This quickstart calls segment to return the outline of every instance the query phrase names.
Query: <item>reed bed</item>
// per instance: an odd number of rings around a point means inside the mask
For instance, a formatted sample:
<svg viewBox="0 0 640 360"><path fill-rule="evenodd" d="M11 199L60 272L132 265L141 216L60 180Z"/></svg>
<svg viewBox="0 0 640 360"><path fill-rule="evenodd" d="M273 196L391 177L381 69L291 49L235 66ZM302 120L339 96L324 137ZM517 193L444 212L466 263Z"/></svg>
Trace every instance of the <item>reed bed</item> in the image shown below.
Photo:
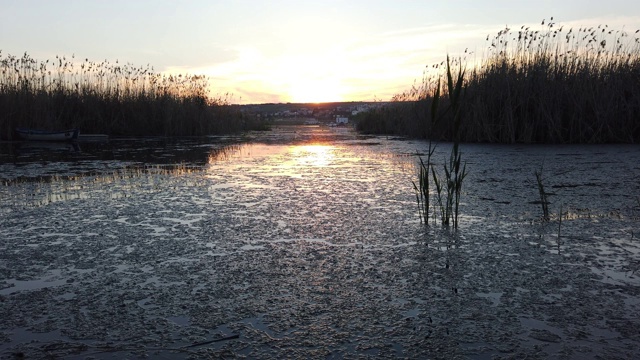
<svg viewBox="0 0 640 360"><path fill-rule="evenodd" d="M450 120L433 127L429 112L435 87L445 76L442 63L427 67L423 79L406 92L396 95L390 106L362 115L356 126L362 132L406 135L441 140L453 141L455 135L464 142L524 143L637 143L640 139L640 29L632 33L622 30L614 30L605 25L586 28L568 29L553 22L543 23L538 30L522 26L519 30L503 29L493 37L487 36L487 50L478 60L471 62L476 56L465 51L465 55L457 60L458 64L470 68L465 75L464 94L460 110L460 131L455 133L451 114Z"/></svg>
<svg viewBox="0 0 640 360"><path fill-rule="evenodd" d="M206 76L184 74L170 75L157 73L150 65L139 67L129 63L94 62L87 59L80 61L74 57L56 56L54 60L39 61L32 58L26 53L21 57L3 54L0 50L0 138L13 139L15 127L54 129L77 127L85 133L104 133L112 135L142 135L187 136L225 133L243 130L258 126L256 120L248 118L230 103L230 94L214 97L209 95L209 80Z"/></svg>

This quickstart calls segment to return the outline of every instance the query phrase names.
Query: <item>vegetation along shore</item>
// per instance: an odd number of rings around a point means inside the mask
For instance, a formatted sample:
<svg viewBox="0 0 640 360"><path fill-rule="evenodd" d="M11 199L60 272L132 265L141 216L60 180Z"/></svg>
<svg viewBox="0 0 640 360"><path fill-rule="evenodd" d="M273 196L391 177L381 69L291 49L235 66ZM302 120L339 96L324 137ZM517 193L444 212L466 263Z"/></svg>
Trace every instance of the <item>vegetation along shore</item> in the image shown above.
<svg viewBox="0 0 640 360"><path fill-rule="evenodd" d="M448 121L432 121L431 104L441 83L446 82L445 62L427 67L423 80L406 92L396 95L392 104L361 115L356 125L361 132L377 134L394 134L448 141L508 143L637 143L640 139L640 30L632 31L610 29L607 25L587 28L568 29L553 22L543 22L539 31L523 26L516 30L505 28L492 37L487 35L487 52L478 59L477 55L465 51L465 57L452 60L452 65L464 70L464 87L459 109L460 123L458 129L454 129L453 113L447 110L447 96L443 96L438 117L448 117Z"/></svg>
<svg viewBox="0 0 640 360"><path fill-rule="evenodd" d="M0 139L11 140L15 138L15 127L50 129L80 128L84 133L101 133L126 136L133 135L186 136L218 134L261 128L265 125L242 113L238 107L231 104L228 95L213 97L209 95L208 77L184 74L168 75L156 73L151 66L139 67L126 63L95 62L88 59L80 61L74 57L57 56L54 60L39 61L32 58L26 53L21 57L4 54L0 50Z"/></svg>

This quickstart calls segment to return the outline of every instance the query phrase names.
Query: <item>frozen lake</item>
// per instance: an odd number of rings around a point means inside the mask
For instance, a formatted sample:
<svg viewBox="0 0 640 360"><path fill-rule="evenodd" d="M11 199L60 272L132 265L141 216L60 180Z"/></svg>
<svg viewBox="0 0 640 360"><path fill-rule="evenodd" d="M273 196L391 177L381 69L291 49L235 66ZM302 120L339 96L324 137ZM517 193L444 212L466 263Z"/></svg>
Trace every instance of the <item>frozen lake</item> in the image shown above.
<svg viewBox="0 0 640 360"><path fill-rule="evenodd" d="M0 151L0 356L36 358L235 358L515 358L640 358L640 147L633 145L561 146L461 144L469 175L464 181L458 232L421 224L411 181L416 179L417 153L427 153L426 142L359 135L349 129L299 126L236 137L172 140L114 140L106 144L5 144ZM534 171L542 169L552 221L544 223ZM438 144L434 158L440 169L450 150L450 144Z"/></svg>

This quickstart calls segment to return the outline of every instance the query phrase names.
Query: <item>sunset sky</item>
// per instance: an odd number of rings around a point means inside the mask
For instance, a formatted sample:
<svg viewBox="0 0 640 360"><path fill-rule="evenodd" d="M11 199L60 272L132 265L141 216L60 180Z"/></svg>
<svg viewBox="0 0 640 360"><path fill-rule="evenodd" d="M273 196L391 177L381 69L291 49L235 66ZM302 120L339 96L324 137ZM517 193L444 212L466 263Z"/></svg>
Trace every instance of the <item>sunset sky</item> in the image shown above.
<svg viewBox="0 0 640 360"><path fill-rule="evenodd" d="M209 0L108 0L0 0L0 48L3 56L28 54L39 60L53 59L57 55L75 56L82 59L129 62L139 66L151 64L157 72L174 72L209 75L213 94L231 94L233 103L356 101L386 100L409 87L422 76L425 66L440 62L447 54L460 55L467 48L479 56L486 50L486 35L494 35L506 26L518 28L522 25L542 28L540 22L553 16L558 25L576 27L603 24L632 33L640 28L640 2L628 0L588 1L563 0L503 1L429 1L329 0L323 1L279 0L260 1L242 0L213 1Z"/></svg>

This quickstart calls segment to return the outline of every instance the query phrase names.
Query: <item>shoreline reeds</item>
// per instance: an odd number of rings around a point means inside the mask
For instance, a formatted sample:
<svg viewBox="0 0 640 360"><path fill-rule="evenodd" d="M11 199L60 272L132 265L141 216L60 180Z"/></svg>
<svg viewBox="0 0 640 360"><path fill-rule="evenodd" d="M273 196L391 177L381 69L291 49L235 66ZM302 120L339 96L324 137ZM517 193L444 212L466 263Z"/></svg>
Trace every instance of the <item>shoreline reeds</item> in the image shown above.
<svg viewBox="0 0 640 360"><path fill-rule="evenodd" d="M574 29L567 29L551 21L538 30L522 26L518 31L506 27L493 37L487 36L487 51L480 61L472 67L465 77L465 100L460 109L460 132L454 132L452 121L442 122L437 127L430 127L426 109L430 107L434 87L445 75L443 69L444 62L427 67L423 79L409 90L394 97L392 103L384 108L361 115L357 123L358 130L365 133L392 134L448 141L454 141L456 135L463 142L519 143L637 143L640 139L640 50L640 30L631 33L624 30L609 29L607 25Z"/></svg>
<svg viewBox="0 0 640 360"><path fill-rule="evenodd" d="M214 97L209 94L209 80L206 76L183 74L168 75L156 72L150 65L139 67L129 63L94 62L87 59L79 61L74 57L56 56L54 60L37 61L26 53L21 57L3 54L0 50L0 138L10 140L15 138L14 129L18 127L49 129L80 128L83 133L105 133L111 135L125 135L194 136L236 132L260 126L256 120L248 117L230 103L230 94Z"/></svg>

